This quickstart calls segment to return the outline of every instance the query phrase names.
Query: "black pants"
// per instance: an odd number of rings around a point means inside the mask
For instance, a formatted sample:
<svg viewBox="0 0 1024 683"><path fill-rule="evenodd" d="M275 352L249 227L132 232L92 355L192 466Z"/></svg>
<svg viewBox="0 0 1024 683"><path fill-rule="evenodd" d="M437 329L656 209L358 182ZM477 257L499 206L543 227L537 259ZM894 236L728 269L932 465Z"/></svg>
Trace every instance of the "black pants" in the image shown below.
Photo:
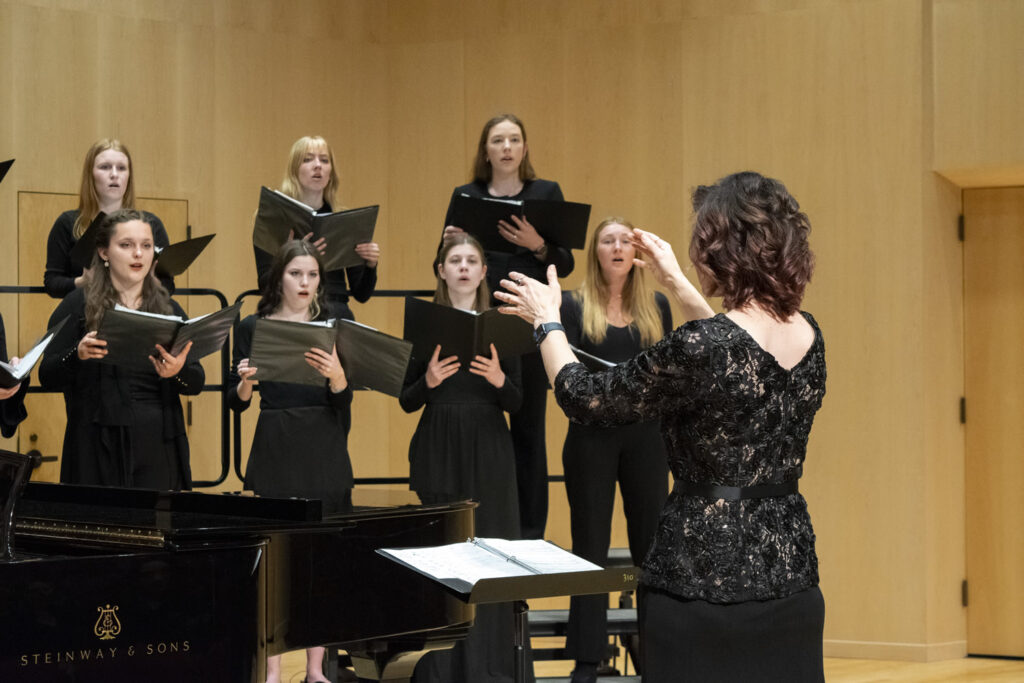
<svg viewBox="0 0 1024 683"><path fill-rule="evenodd" d="M510 416L510 429L515 453L521 535L523 539L540 539L544 537L548 508L548 478L545 430L548 383L540 352L521 356L522 389L523 397L521 409Z"/></svg>
<svg viewBox="0 0 1024 683"><path fill-rule="evenodd" d="M789 596L773 600L720 604L685 599L642 585L639 592L639 617L641 644L641 658L644 683L677 683L681 681L714 681L724 683L772 682L787 683L824 683L822 642L824 618L824 600L817 586Z"/></svg>
<svg viewBox="0 0 1024 683"><path fill-rule="evenodd" d="M650 423L604 428L570 424L563 450L563 461L566 489L571 512L572 551L577 555L602 566L606 563L610 541L616 481L621 489L631 557L634 564L640 566L652 541L668 491L668 469L665 450L658 423ZM566 649L570 657L579 661L600 662L607 642L607 619L608 595L600 594L571 597Z"/></svg>

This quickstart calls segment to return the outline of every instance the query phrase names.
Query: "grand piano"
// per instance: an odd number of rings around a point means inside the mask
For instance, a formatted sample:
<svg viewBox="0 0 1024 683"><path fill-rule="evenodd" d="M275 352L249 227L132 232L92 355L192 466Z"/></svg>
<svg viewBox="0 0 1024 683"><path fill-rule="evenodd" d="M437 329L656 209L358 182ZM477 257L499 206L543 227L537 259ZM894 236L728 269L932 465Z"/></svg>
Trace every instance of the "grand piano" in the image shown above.
<svg viewBox="0 0 1024 683"><path fill-rule="evenodd" d="M19 501L1 501L6 523L13 521L13 538L0 539L11 556L0 561L0 614L5 632L0 641L0 681L90 682L97 681L202 681L263 683L266 656L315 645L336 644L349 654L361 681L406 681L423 651L448 646L464 636L473 619L473 608L437 587L433 582L375 553L377 548L442 545L472 537L474 503L465 501L423 506L409 491L354 490L351 507L327 513L320 501L31 483L25 484Z"/></svg>

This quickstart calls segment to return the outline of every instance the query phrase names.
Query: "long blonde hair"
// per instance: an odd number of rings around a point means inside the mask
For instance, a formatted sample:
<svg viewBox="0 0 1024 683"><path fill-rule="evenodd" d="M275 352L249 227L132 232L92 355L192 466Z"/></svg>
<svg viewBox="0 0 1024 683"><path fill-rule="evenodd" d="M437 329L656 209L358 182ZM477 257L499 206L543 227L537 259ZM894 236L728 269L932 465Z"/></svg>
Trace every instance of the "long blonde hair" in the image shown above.
<svg viewBox="0 0 1024 683"><path fill-rule="evenodd" d="M453 305L451 300L447 282L439 274L449 253L455 246L468 245L475 249L479 255L481 263L485 263L484 250L478 241L468 233L464 233L455 236L446 243L439 252L435 268L435 274L437 278L437 284L433 301L450 307ZM480 283L477 288L474 304L474 310L479 313L490 308L490 291L485 277Z"/></svg>
<svg viewBox="0 0 1024 683"><path fill-rule="evenodd" d="M633 230L634 226L627 220L621 217L607 217L599 224L592 234L587 251L587 266L582 284L574 293L575 300L581 304L582 312L583 334L597 344L603 342L606 336L608 322L606 311L609 301L608 284L604 277L597 254L597 249L602 231L610 225L617 224ZM660 313L655 302L654 293L650 287L643 269L634 266L629 271L622 293L622 313L632 318L630 325L639 332L643 346L651 346L663 336L664 329Z"/></svg>
<svg viewBox="0 0 1024 683"><path fill-rule="evenodd" d="M292 146L288 165L283 179L281 183L281 192L297 200L302 200L301 187L298 177L298 170L305 156L310 150L322 147L327 151L331 166L328 183L323 192L323 199L335 212L341 208L335 205L336 195L340 184L332 149L322 136L305 136L298 139Z"/></svg>
<svg viewBox="0 0 1024 683"><path fill-rule="evenodd" d="M107 150L113 150L124 154L128 161L129 174L125 192L121 204L121 209L133 209L135 204L134 173L131 156L128 150L119 140L103 138L97 141L91 146L85 158L81 177L78 216L73 227L73 235L76 240L82 235L99 212L99 198L96 191L93 170L96 157L101 153Z"/></svg>

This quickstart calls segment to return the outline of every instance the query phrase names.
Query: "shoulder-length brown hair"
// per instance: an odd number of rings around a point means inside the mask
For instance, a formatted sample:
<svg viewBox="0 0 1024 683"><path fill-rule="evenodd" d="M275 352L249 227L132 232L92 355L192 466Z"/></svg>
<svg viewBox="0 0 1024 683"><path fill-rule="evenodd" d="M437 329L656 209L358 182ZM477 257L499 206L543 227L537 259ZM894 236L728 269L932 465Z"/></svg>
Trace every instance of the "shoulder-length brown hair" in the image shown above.
<svg viewBox="0 0 1024 683"><path fill-rule="evenodd" d="M814 260L808 241L810 226L808 218L781 182L750 171L727 176L711 186L700 186L693 192L693 206L696 215L688 254L697 269L706 296L722 296L724 309L730 310L740 308L749 303L755 303L764 308L773 318L782 321L799 311L804 292L813 272Z"/></svg>
<svg viewBox="0 0 1024 683"><path fill-rule="evenodd" d="M439 251L435 267L437 283L433 302L452 307L452 303L446 281L440 277L440 271L449 253L455 246L468 245L474 248L479 255L482 264L486 263L484 251L480 243L471 235L467 233L457 235L447 242ZM474 304L474 310L479 313L490 308L490 291L485 277L480 283L477 289Z"/></svg>
<svg viewBox="0 0 1024 683"><path fill-rule="evenodd" d="M84 288L86 325L87 332L97 330L106 311L114 308L120 301L120 294L114 286L109 269L97 251L93 257L90 269L91 274ZM154 253L154 260L143 282L142 297L139 311L166 314L173 314L169 293L156 277L155 268L156 259ZM108 249L119 225L132 221L139 221L149 226L152 237L152 225L142 211L131 209L122 209L108 214L101 223L96 236L96 247Z"/></svg>
<svg viewBox="0 0 1024 683"><path fill-rule="evenodd" d="M81 178L78 210L79 214L73 227L73 236L78 240L99 212L99 198L96 191L93 170L96 157L101 153L107 150L113 150L122 153L127 157L129 174L124 195L122 201L121 208L126 209L134 208L135 203L134 172L131 156L128 150L119 140L103 138L97 141L91 146L84 160Z"/></svg>
<svg viewBox="0 0 1024 683"><path fill-rule="evenodd" d="M310 256L315 259L320 273L320 277L316 294L309 306L310 320L320 320L326 318L326 308L323 304L323 300L325 289L324 267L322 258L317 248L310 242L306 240L290 240L283 245L275 255L260 299L257 305L257 315L265 317L275 312L280 305L283 297L282 282L284 272L290 262L297 257L304 256Z"/></svg>
<svg viewBox="0 0 1024 683"><path fill-rule="evenodd" d="M336 168L335 159L332 149L322 136L305 136L298 139L292 146L284 177L281 183L281 192L295 199L302 200L301 187L298 177L298 170L308 152L321 149L326 150L331 165L328 183L323 192L323 200L331 206L332 210L337 211L340 207L336 206L336 197L339 186L339 178Z"/></svg>
<svg viewBox="0 0 1024 683"><path fill-rule="evenodd" d="M621 225L633 231L634 226L623 217L608 217L601 221L593 232L587 250L587 266L582 283L573 295L582 308L583 334L597 344L602 343L606 337L608 324L607 309L610 298L607 282L601 269L597 251L602 231L610 225ZM639 332L642 344L646 347L652 345L663 336L663 324L659 310L643 269L633 266L629 271L622 293L622 312L632 319L631 325Z"/></svg>
<svg viewBox="0 0 1024 683"><path fill-rule="evenodd" d="M508 121L518 126L522 134L524 148L527 143L527 135L525 127L521 120L514 114L507 113L497 115L485 123L480 136L476 155L473 167L473 181L483 183L489 183L493 177L492 168L487 157L487 142L492 128L503 121ZM528 147L524 151L524 156L519 167L519 180L524 181L536 179L536 174L531 164Z"/></svg>

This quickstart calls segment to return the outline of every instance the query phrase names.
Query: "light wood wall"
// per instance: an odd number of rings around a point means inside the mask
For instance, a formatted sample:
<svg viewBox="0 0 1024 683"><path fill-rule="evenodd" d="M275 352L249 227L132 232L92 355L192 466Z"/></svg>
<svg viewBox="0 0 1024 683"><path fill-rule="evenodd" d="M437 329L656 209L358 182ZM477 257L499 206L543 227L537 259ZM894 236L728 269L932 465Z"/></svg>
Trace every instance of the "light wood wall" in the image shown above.
<svg viewBox="0 0 1024 683"><path fill-rule="evenodd" d="M304 134L321 133L334 145L345 205L382 204L377 237L383 248L379 289L431 288L428 266L452 187L465 181L481 124L494 113L514 110L527 124L531 155L540 175L560 181L567 198L593 203L595 219L615 212L665 236L685 255L690 188L736 170L752 168L783 179L811 217L818 268L806 302L826 333L829 363L828 395L812 436L804 488L818 532L828 654L925 660L964 654L965 622L959 592L963 571L963 437L955 409L962 389L960 251L954 230L960 199L957 170L1022 166L1024 149L1013 125L1021 111L1019 40L1023 3L956 0L661 0L656 2L451 0L243 1L26 0L0 2L0 56L14 68L0 70L0 155L19 159L0 191L0 237L13 248L20 239L43 240L50 225L18 225L17 190L74 192L84 151L96 137L119 136L133 151L138 191L145 196L186 199L195 233L218 232L218 238L192 269L190 284L213 286L232 297L255 283L249 236L259 185L278 185L291 141ZM350 447L358 476L406 475L406 446L416 422L387 397L359 395ZM359 319L395 333L401 328L401 304L376 300L354 307ZM561 486L552 485L551 539L568 545L567 512ZM565 419L551 406L548 437L550 470L558 474ZM38 284L42 274L17 272L16 250L0 250L3 280ZM623 525L616 521L614 544L625 545ZM6 320L17 303L0 296Z"/></svg>

